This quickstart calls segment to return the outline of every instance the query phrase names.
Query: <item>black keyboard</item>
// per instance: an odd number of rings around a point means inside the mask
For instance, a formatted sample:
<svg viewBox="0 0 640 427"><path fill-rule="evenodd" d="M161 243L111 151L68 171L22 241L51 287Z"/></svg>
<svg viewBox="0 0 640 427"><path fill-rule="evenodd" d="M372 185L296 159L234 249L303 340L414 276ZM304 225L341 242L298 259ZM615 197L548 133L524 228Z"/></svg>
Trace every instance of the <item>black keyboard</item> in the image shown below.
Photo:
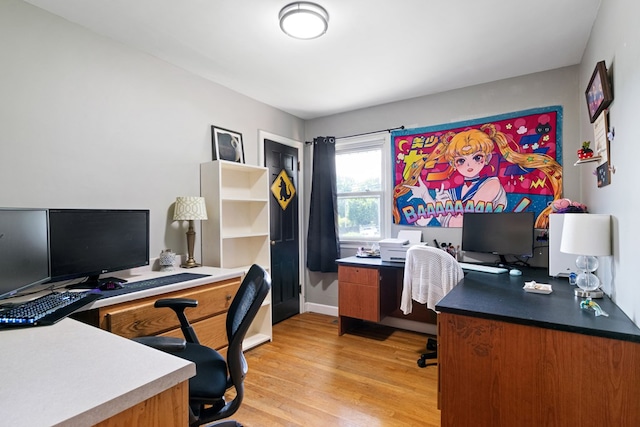
<svg viewBox="0 0 640 427"><path fill-rule="evenodd" d="M63 292L59 293L52 293L7 309L0 312L0 326L30 326L51 325L66 317L86 305L98 299L101 294L94 292Z"/></svg>
<svg viewBox="0 0 640 427"><path fill-rule="evenodd" d="M187 281L210 276L209 274L186 273L180 273L176 274L150 279L140 281L124 283L122 289L108 290L100 291L100 298L107 298L130 293L159 287L163 286Z"/></svg>

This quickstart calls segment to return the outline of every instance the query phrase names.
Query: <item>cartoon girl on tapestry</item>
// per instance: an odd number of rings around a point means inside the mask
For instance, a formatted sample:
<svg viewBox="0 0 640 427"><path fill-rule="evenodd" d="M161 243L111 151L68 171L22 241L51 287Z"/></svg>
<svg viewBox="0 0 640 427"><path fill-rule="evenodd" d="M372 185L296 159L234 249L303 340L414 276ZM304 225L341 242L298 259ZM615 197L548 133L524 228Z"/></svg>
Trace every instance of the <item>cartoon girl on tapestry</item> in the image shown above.
<svg viewBox="0 0 640 427"><path fill-rule="evenodd" d="M517 168L516 179L512 170L506 178L522 184L527 173L536 172L547 179L530 178L526 181L532 187L547 185L554 199L561 198L562 178L562 167L551 156L537 152L526 152L507 135L497 129L493 123L481 125L478 129L468 129L458 132L448 132L438 137L417 137L412 142L412 147L424 146L425 150L412 150L413 155L404 156L405 164L403 179L394 189L394 223L400 223L401 207L403 216L415 225L424 226L461 227L464 212L493 212L512 211L516 207L509 206L509 196L498 175L499 156L493 152L498 149L503 159ZM536 221L536 228L546 228L551 207L547 205L541 211ZM516 200L518 210L523 210L531 200L527 196ZM401 146L409 141L399 141ZM420 203L415 203L418 198Z"/></svg>

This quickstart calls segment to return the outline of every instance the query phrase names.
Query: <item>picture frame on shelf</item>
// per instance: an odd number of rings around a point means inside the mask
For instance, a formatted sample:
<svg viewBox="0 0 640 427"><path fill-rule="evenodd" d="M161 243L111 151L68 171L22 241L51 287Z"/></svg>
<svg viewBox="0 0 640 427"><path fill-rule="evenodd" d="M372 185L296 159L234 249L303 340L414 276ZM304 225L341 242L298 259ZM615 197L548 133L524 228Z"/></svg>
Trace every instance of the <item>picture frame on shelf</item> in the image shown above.
<svg viewBox="0 0 640 427"><path fill-rule="evenodd" d="M212 125L211 127L212 133L212 148L213 160L224 160L239 163L245 163L243 142L242 134L231 130Z"/></svg>
<svg viewBox="0 0 640 427"><path fill-rule="evenodd" d="M597 63L586 90L585 93L590 122L593 123L603 110L607 108L611 103L613 99L613 95L606 68L605 61L601 61Z"/></svg>

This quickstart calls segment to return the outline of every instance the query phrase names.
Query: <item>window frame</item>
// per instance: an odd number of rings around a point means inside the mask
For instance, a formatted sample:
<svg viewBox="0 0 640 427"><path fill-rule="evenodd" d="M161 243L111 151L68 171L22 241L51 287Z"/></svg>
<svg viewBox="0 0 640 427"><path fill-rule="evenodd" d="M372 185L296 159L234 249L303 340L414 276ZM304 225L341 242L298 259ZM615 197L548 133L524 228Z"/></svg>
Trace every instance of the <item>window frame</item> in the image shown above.
<svg viewBox="0 0 640 427"><path fill-rule="evenodd" d="M356 238L339 238L341 246L346 248L351 247L356 248L365 244L371 244L387 237L390 233L391 203L391 185L390 181L391 173L390 135L387 131L378 133L357 136L345 138L336 138L336 155L341 154L355 153L375 149L380 149L381 155L381 161L380 170L381 174L380 191L371 192L338 193L338 196L347 195L356 197L363 196L380 195L380 236L368 238L364 236L360 236Z"/></svg>

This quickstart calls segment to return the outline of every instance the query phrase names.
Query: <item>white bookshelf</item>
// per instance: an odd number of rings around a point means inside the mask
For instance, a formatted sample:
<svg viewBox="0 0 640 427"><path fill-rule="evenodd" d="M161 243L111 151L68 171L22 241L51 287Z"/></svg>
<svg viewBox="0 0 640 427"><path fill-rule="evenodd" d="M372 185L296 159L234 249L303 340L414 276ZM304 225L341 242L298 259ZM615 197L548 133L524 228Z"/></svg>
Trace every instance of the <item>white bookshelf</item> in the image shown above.
<svg viewBox="0 0 640 427"><path fill-rule="evenodd" d="M226 268L248 268L255 263L269 271L270 267L269 206L269 177L267 168L220 160L200 164L201 194L205 199L209 219L201 222L202 228L202 265ZM268 294L244 340L244 350L248 349L265 342L272 340L271 294Z"/></svg>

